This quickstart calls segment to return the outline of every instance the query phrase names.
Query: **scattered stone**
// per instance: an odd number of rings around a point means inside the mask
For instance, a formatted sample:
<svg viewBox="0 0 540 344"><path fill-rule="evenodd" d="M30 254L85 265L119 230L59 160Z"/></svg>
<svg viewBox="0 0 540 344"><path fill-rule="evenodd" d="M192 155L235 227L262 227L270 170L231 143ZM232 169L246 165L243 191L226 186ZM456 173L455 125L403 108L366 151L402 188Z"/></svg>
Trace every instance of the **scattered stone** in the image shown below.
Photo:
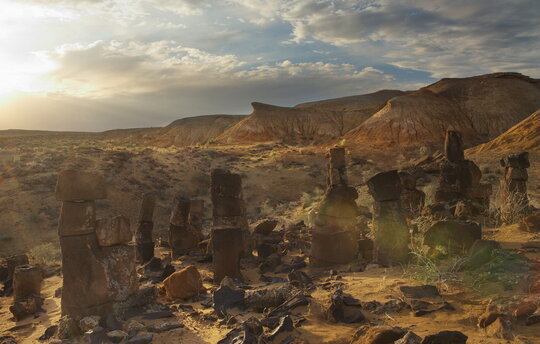
<svg viewBox="0 0 540 344"><path fill-rule="evenodd" d="M255 318L250 318L242 323L235 329L229 332L224 339L220 340L217 344L257 344L259 341L259 339L263 332L262 324Z"/></svg>
<svg viewBox="0 0 540 344"><path fill-rule="evenodd" d="M155 257L153 257L139 269L139 273L150 280L155 283L160 282L175 272L174 268L171 264L171 259L167 256L166 258L162 259Z"/></svg>
<svg viewBox="0 0 540 344"><path fill-rule="evenodd" d="M181 323L162 323L164 324L159 324L155 326L149 326L147 329L148 332L158 333L162 333L168 331L179 328L183 328L185 326Z"/></svg>
<svg viewBox="0 0 540 344"><path fill-rule="evenodd" d="M466 344L468 337L462 333L458 331L441 331L439 333L427 336L423 339L422 344Z"/></svg>
<svg viewBox="0 0 540 344"><path fill-rule="evenodd" d="M363 326L358 329L351 344L391 344L405 336L406 332L404 329L397 327L385 326Z"/></svg>
<svg viewBox="0 0 540 344"><path fill-rule="evenodd" d="M287 276L288 280L292 286L302 289L305 289L310 287L313 285L313 281L305 272L297 270L292 270Z"/></svg>
<svg viewBox="0 0 540 344"><path fill-rule="evenodd" d="M12 336L6 335L8 336L0 336L0 344L17 344L17 340Z"/></svg>
<svg viewBox="0 0 540 344"><path fill-rule="evenodd" d="M290 332L294 330L294 324L292 318L288 315L280 318L278 326L273 329L266 337L269 341L273 340L279 335L286 332Z"/></svg>
<svg viewBox="0 0 540 344"><path fill-rule="evenodd" d="M521 320L525 319L533 314L537 309L538 308L535 302L529 300L524 300L518 304L513 314L516 319Z"/></svg>
<svg viewBox="0 0 540 344"><path fill-rule="evenodd" d="M410 331L406 333L404 337L403 337L397 341L394 342L394 344L421 344L422 340L422 338L411 331Z"/></svg>
<svg viewBox="0 0 540 344"><path fill-rule="evenodd" d="M501 339L512 340L514 336L513 333L513 329L510 320L506 319L502 317L498 317L498 318L486 327L486 334L489 336Z"/></svg>
<svg viewBox="0 0 540 344"><path fill-rule="evenodd" d="M111 343L111 342L107 336L107 333L103 327L99 326L95 328L84 333L82 338L82 342L85 344L106 344Z"/></svg>
<svg viewBox="0 0 540 344"><path fill-rule="evenodd" d="M434 249L438 246L445 247L451 252L461 252L470 249L476 240L482 239L482 231L480 225L476 223L450 220L444 220L435 222L426 232L424 238L424 243Z"/></svg>
<svg viewBox="0 0 540 344"><path fill-rule="evenodd" d="M428 298L437 298L441 296L439 292L437 287L432 285L424 285L422 286L401 286L400 289L405 298L415 299Z"/></svg>
<svg viewBox="0 0 540 344"><path fill-rule="evenodd" d="M23 319L28 316L33 315L41 311L42 311L43 299L36 295L31 295L26 297L15 300L13 305L9 307L10 312L13 314L14 318L18 321Z"/></svg>
<svg viewBox="0 0 540 344"><path fill-rule="evenodd" d="M228 309L238 307L243 307L244 303L245 291L237 287L232 279L226 276L221 282L220 287L214 291L213 296L213 300L214 308L215 312L219 315L225 315Z"/></svg>
<svg viewBox="0 0 540 344"><path fill-rule="evenodd" d="M51 338L56 334L58 330L58 326L56 325L52 325L54 326L49 326L45 331L38 339L41 341L43 341L47 340Z"/></svg>
<svg viewBox="0 0 540 344"><path fill-rule="evenodd" d="M82 333L84 333L95 328L99 326L101 318L102 317L96 316L88 316L79 320L79 327Z"/></svg>
<svg viewBox="0 0 540 344"><path fill-rule="evenodd" d="M151 334L139 334L141 335L137 335L129 339L126 343L129 344L149 344L151 343L153 339L153 335Z"/></svg>
<svg viewBox="0 0 540 344"><path fill-rule="evenodd" d="M126 332L119 330L114 330L106 333L107 337L108 338L114 343L119 343L123 341L128 335Z"/></svg>
<svg viewBox="0 0 540 344"><path fill-rule="evenodd" d="M201 277L196 267L192 265L190 265L172 274L164 280L163 284L167 297L171 299L186 299L197 295L206 292L206 290L203 286Z"/></svg>
<svg viewBox="0 0 540 344"><path fill-rule="evenodd" d="M288 273L294 270L298 270L306 267L307 265L303 257L297 256L296 256L292 258L290 263L288 264L283 264L278 270L277 268L277 273Z"/></svg>
<svg viewBox="0 0 540 344"><path fill-rule="evenodd" d="M538 311L527 317L526 322L525 322L527 326L534 325L540 323L540 311L539 313Z"/></svg>
<svg viewBox="0 0 540 344"><path fill-rule="evenodd" d="M81 333L79 327L77 323L72 317L68 315L65 315L60 318L58 325L58 338L61 339L69 339L77 336Z"/></svg>
<svg viewBox="0 0 540 344"><path fill-rule="evenodd" d="M172 311L168 309L166 310L164 310L147 313L144 316L143 314L143 319L150 320L154 320L159 319L175 317Z"/></svg>
<svg viewBox="0 0 540 344"><path fill-rule="evenodd" d="M261 312L267 309L273 308L278 306L285 302L289 296L292 290L291 286L287 284L287 285L267 287L260 288L253 290L248 290L245 294L244 301L245 307Z"/></svg>
<svg viewBox="0 0 540 344"><path fill-rule="evenodd" d="M353 302L353 300L358 301L349 296L345 297L342 290L338 288L331 296L329 303L325 312L325 316L328 321L336 323L336 322L349 323L357 323L365 321L365 317L361 311L357 309L361 307L359 302ZM353 304L353 306L349 305Z"/></svg>
<svg viewBox="0 0 540 344"><path fill-rule="evenodd" d="M145 327L145 325L135 320L132 319L128 321L127 322L125 325L125 329L129 332L137 332L143 330Z"/></svg>
<svg viewBox="0 0 540 344"><path fill-rule="evenodd" d="M266 220L259 221L255 226L253 232L254 234L258 234L265 235L265 236L270 235L275 228L279 222L280 221L274 220L270 220L266 219Z"/></svg>
<svg viewBox="0 0 540 344"><path fill-rule="evenodd" d="M520 226L521 229L528 232L533 232L535 233L540 232L540 211L533 214L523 217Z"/></svg>
<svg viewBox="0 0 540 344"><path fill-rule="evenodd" d="M106 327L109 331L118 330L122 330L123 328L122 322L119 320L115 314L108 314L105 321Z"/></svg>

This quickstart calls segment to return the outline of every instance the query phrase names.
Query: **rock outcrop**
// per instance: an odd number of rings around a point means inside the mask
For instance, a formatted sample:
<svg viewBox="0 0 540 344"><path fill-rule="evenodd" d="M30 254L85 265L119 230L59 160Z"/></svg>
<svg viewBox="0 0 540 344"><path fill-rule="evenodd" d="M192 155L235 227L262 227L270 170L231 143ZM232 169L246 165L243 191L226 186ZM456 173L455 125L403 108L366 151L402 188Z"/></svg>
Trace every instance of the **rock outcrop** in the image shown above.
<svg viewBox="0 0 540 344"><path fill-rule="evenodd" d="M106 198L106 187L103 177L97 174L73 170L68 170L59 173L56 191L56 199L63 201L58 230L62 255L63 286L62 291L62 314L77 319L91 315L107 315L116 311L138 290L138 280L135 268L135 246L128 244L124 226L105 226L104 238L112 238L116 240L98 240L96 233L97 220L96 222L95 200ZM108 245L101 247L100 242Z"/></svg>
<svg viewBox="0 0 540 344"><path fill-rule="evenodd" d="M358 244L359 234L356 227L357 223L358 209L355 200L359 197L355 188L347 184L345 148L337 147L329 150L327 156L328 160L327 187L325 195L318 208L312 234L312 243L310 259L310 264L314 266L328 266L338 264L346 264L358 258Z"/></svg>

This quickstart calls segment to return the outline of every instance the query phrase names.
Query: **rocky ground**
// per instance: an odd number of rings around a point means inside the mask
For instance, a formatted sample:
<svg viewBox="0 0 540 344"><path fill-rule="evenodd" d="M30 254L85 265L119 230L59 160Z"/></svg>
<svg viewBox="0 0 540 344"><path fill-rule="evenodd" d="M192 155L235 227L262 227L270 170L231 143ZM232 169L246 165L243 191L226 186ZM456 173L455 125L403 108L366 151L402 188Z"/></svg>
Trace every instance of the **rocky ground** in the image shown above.
<svg viewBox="0 0 540 344"><path fill-rule="evenodd" d="M326 183L326 147L262 144L243 146L200 146L180 148L155 148L124 138L100 138L82 135L55 137L45 136L2 138L0 193L0 252L3 257L27 252L32 262L49 266L43 289L44 313L16 322L8 310L13 298L0 297L0 343L36 343L48 327L58 324L62 280L59 271L59 249L56 229L61 205L53 196L58 171L71 167L104 173L108 187L108 199L97 202L98 216L125 215L131 219L132 227L136 224L142 192L155 192L157 196L154 233L165 237L173 198L178 195L206 200L206 231L210 228L211 211L209 194L210 170L223 166L241 175L249 223L269 218L279 220L276 230L286 237L301 220L307 225L304 231L309 236L310 211L321 199ZM459 269L457 264L466 260L467 254L440 260L422 257L406 265L388 268L362 263L338 266L330 270L297 265L295 271L304 271L311 280L296 290L307 301L287 312L294 325L294 330L270 334L277 325L268 321L272 307L263 312L249 307L229 309L225 317L220 317L209 302L213 291L219 288L211 282L210 264L186 256L172 262L176 270L194 264L201 274L206 294L183 300L169 300L162 289L157 300L145 309L146 314L123 318L122 330L133 335L153 334L152 343L216 343L252 316L263 322L267 342L285 343L384 343L365 339L373 334L362 335L364 325L386 325L397 328L376 330L402 333L411 331L422 337L448 330L461 332L470 338L468 343L538 343L539 324L525 325L527 317L516 319L514 311L528 302L540 305L539 292L532 287L538 280L540 255L540 234L521 231L518 225L505 226L489 222L483 228L484 239L499 241L504 251L477 269ZM362 147L349 147L348 166L349 184L356 187L360 195L357 203L370 209L373 203L364 183L378 172L393 168L405 168L414 161L415 156L406 154L390 159L375 151L362 151ZM292 244L283 259L284 263L262 274L256 260L242 262L245 280L243 284L233 286L249 292L257 288L289 288L290 264L307 260L307 251ZM502 174L497 155L471 156L483 172L483 181L497 185ZM540 155L532 153L529 171L529 192L533 206L540 207ZM425 292L415 301L399 288L419 285L434 285L440 294L432 298ZM355 316L353 323L344 323L341 316L328 316L329 307L346 302L345 313ZM436 177L427 175L421 183L429 202ZM487 308L492 320L500 318L485 328L477 325ZM162 258L169 252L163 246L156 254ZM140 277L143 284L152 284L143 272ZM252 319L250 329L260 325ZM161 288L161 281L153 284Z"/></svg>

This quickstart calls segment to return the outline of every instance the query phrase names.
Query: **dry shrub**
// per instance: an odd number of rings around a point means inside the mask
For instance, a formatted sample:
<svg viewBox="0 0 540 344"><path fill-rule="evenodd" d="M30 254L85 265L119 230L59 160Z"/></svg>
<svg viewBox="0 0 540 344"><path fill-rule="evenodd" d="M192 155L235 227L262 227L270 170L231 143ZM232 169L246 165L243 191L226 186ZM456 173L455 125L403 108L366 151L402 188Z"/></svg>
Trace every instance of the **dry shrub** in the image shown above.
<svg viewBox="0 0 540 344"><path fill-rule="evenodd" d="M526 214L529 208L529 204L527 195L519 192L513 192L505 190L500 187L494 193L491 203L492 207L490 211L492 218L497 226L509 224L519 223Z"/></svg>
<svg viewBox="0 0 540 344"><path fill-rule="evenodd" d="M45 243L34 247L30 249L29 254L37 264L47 265L51 265L60 264L62 257L60 248L52 243Z"/></svg>

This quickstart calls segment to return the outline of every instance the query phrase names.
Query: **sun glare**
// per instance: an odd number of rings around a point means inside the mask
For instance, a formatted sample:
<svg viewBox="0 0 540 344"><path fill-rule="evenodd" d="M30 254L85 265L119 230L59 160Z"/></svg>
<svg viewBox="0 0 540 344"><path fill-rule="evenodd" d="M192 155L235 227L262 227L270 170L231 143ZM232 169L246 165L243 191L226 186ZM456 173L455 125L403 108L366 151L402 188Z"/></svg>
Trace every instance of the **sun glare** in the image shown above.
<svg viewBox="0 0 540 344"><path fill-rule="evenodd" d="M53 71L56 67L55 63L38 53L34 53L25 59L20 59L17 61L15 57L8 56L0 51L0 75L3 75L0 79L0 101L22 93L39 93L51 90L55 85L46 75Z"/></svg>

